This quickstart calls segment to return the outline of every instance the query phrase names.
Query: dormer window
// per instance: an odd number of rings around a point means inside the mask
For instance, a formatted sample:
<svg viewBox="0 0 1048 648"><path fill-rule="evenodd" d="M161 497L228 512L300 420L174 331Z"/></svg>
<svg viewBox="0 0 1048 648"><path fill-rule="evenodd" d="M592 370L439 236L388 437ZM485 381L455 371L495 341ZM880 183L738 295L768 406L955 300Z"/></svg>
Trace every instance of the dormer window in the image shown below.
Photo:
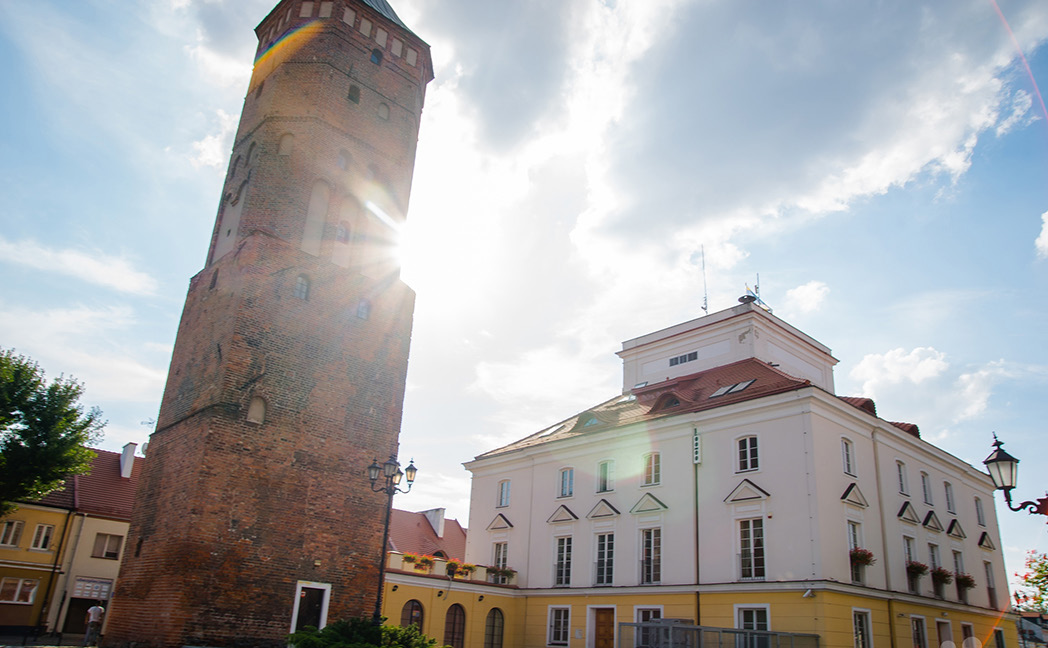
<svg viewBox="0 0 1048 648"><path fill-rule="evenodd" d="M710 398L718 397L729 394L741 392L754 383L755 379L724 386L720 388L710 395Z"/></svg>

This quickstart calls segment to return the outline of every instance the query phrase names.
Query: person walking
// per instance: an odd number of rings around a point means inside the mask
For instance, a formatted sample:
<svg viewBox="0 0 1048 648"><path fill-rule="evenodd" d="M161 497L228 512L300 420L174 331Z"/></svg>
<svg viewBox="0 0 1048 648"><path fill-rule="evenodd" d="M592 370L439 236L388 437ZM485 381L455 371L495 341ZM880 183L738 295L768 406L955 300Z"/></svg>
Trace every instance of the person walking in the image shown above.
<svg viewBox="0 0 1048 648"><path fill-rule="evenodd" d="M102 620L106 610L102 606L102 601L97 601L95 605L88 609L85 618L87 629L82 646L95 646L98 640L102 624Z"/></svg>

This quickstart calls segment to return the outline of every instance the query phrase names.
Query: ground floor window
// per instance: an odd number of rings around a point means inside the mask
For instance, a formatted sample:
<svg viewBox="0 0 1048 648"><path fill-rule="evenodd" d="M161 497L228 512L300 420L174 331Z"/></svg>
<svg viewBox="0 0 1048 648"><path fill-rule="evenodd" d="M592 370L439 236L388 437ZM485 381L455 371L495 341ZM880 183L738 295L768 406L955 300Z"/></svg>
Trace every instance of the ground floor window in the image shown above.
<svg viewBox="0 0 1048 648"><path fill-rule="evenodd" d="M446 615L443 644L455 648L463 648L464 644L465 625L466 621L464 608L458 604L453 604L448 610Z"/></svg>
<svg viewBox="0 0 1048 648"><path fill-rule="evenodd" d="M854 648L872 648L870 632L870 615L869 611L861 610L855 610L853 613L853 620Z"/></svg>
<svg viewBox="0 0 1048 648"><path fill-rule="evenodd" d="M492 608L488 613L485 625L485 631L484 648L502 648L503 643L504 623L504 616L499 608Z"/></svg>
<svg viewBox="0 0 1048 648"><path fill-rule="evenodd" d="M32 604L35 598L35 594L39 584L39 580L35 579L4 577L0 583L0 602L9 603L28 604Z"/></svg>
<svg viewBox="0 0 1048 648"><path fill-rule="evenodd" d="M636 621L639 623L648 623L661 619L662 612L662 608L636 608ZM654 646L657 639L657 629L648 627L640 627L637 633L637 646Z"/></svg>
<svg viewBox="0 0 1048 648"><path fill-rule="evenodd" d="M925 622L924 618L914 617L911 621L912 636L913 648L928 648L927 644L927 640Z"/></svg>
<svg viewBox="0 0 1048 648"><path fill-rule="evenodd" d="M569 641L570 627L570 607L550 607L549 612L548 645L553 646L567 646Z"/></svg>
<svg viewBox="0 0 1048 648"><path fill-rule="evenodd" d="M408 627L414 624L421 632L423 620L423 606L418 600L412 599L405 603L402 609L401 619L400 623L401 627Z"/></svg>

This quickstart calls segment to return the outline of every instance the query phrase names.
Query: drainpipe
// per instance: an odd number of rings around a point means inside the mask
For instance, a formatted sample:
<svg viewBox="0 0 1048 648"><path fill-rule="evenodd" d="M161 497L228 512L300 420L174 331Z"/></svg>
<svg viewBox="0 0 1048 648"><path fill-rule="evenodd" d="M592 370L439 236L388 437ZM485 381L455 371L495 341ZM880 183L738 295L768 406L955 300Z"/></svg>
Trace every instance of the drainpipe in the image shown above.
<svg viewBox="0 0 1048 648"><path fill-rule="evenodd" d="M48 594L47 602L39 609L35 625L39 627L45 615L45 610L49 612L50 604L55 599L51 590L55 575L57 571L65 542L66 533L69 527L69 521L74 512L71 508L67 513L58 542L58 546L55 549L55 555L51 570L48 576L47 584L44 591Z"/></svg>
<svg viewBox="0 0 1048 648"><path fill-rule="evenodd" d="M701 584L700 573L700 534L699 511L698 476L701 459L701 439L696 422L693 426L693 499L694 504L695 574L696 595L695 606L695 625L701 625L701 596L699 589Z"/></svg>

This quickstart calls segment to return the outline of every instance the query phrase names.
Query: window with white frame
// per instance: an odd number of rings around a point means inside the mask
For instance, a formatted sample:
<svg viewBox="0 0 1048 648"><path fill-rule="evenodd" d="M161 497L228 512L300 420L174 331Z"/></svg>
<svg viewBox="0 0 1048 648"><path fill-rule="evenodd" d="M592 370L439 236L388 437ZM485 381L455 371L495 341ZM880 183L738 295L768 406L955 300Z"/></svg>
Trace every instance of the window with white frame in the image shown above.
<svg viewBox="0 0 1048 648"><path fill-rule="evenodd" d="M635 644L636 648L646 647L656 645L658 637L656 629L649 627L640 627L637 632ZM662 608L645 608L635 608L635 619L637 623L649 623L659 621L662 617Z"/></svg>
<svg viewBox="0 0 1048 648"><path fill-rule="evenodd" d="M904 554L906 562L915 562L916 558L915 539L912 537L904 536Z"/></svg>
<svg viewBox="0 0 1048 648"><path fill-rule="evenodd" d="M913 648L928 648L925 621L923 617L911 617L911 629Z"/></svg>
<svg viewBox="0 0 1048 648"><path fill-rule="evenodd" d="M736 628L744 630L769 631L768 615L769 609L763 605L762 607L740 607L736 608Z"/></svg>
<svg viewBox="0 0 1048 648"><path fill-rule="evenodd" d="M954 493L952 485L950 482L944 482L945 500L946 508L949 513L956 513L955 506Z"/></svg>
<svg viewBox="0 0 1048 648"><path fill-rule="evenodd" d="M641 530L641 584L657 584L661 582L661 528L651 528Z"/></svg>
<svg viewBox="0 0 1048 648"><path fill-rule="evenodd" d="M556 555L554 567L554 586L561 587L570 586L571 582L572 542L572 537L556 537Z"/></svg>
<svg viewBox="0 0 1048 648"><path fill-rule="evenodd" d="M873 648L871 637L870 614L869 610L853 610L853 644L854 648Z"/></svg>
<svg viewBox="0 0 1048 648"><path fill-rule="evenodd" d="M940 556L939 551L939 546L933 543L929 543L928 546L930 564L930 568L934 569L941 566Z"/></svg>
<svg viewBox="0 0 1048 648"><path fill-rule="evenodd" d="M597 585L611 585L613 582L614 554L614 533L603 533L596 536L596 555L594 583Z"/></svg>
<svg viewBox="0 0 1048 648"><path fill-rule="evenodd" d="M35 550L47 550L50 548L55 526L48 524L37 524L35 530L31 548Z"/></svg>
<svg viewBox="0 0 1048 648"><path fill-rule="evenodd" d="M493 561L492 566L500 570L506 570L508 563L508 542L495 542L493 545ZM505 584L508 580L507 576L499 575L492 575L491 581L497 584Z"/></svg>
<svg viewBox="0 0 1048 648"><path fill-rule="evenodd" d="M986 522L985 515L982 502L980 498L976 497L974 499L975 512L976 510L977 523L981 526L986 527Z"/></svg>
<svg viewBox="0 0 1048 648"><path fill-rule="evenodd" d="M573 495L574 479L574 473L573 468L562 468L559 473L558 497L569 497Z"/></svg>
<svg viewBox="0 0 1048 648"><path fill-rule="evenodd" d="M653 452L644 455L643 484L646 486L657 485L661 483L661 457L659 452Z"/></svg>
<svg viewBox="0 0 1048 648"><path fill-rule="evenodd" d="M758 442L756 436L749 436L738 439L738 468L737 472L745 472L759 469L758 450Z"/></svg>
<svg viewBox="0 0 1048 648"><path fill-rule="evenodd" d="M503 480L498 482L497 495L497 507L505 507L509 505L510 501L510 480Z"/></svg>
<svg viewBox="0 0 1048 648"><path fill-rule="evenodd" d="M994 648L1006 648L1004 632L1000 627L994 627Z"/></svg>
<svg viewBox="0 0 1048 648"><path fill-rule="evenodd" d="M739 520L740 546L740 578L744 580L761 580L765 578L765 564L763 518Z"/></svg>
<svg viewBox="0 0 1048 648"><path fill-rule="evenodd" d="M597 480L597 492L609 492L614 490L614 461L609 460L598 463Z"/></svg>
<svg viewBox="0 0 1048 648"><path fill-rule="evenodd" d="M994 572L992 563L988 561L984 561L984 574L987 586L987 591L990 608L997 608L997 594L995 585Z"/></svg>
<svg viewBox="0 0 1048 648"><path fill-rule="evenodd" d="M97 533L92 553L92 557L116 560L120 559L120 552L123 540L123 536L101 533Z"/></svg>
<svg viewBox="0 0 1048 648"><path fill-rule="evenodd" d="M953 560L954 572L960 574L965 573L963 556L962 552L957 550L953 550L952 553Z"/></svg>
<svg viewBox="0 0 1048 648"><path fill-rule="evenodd" d="M896 461L898 485L899 492L904 495L908 495L908 480L907 469L905 463L901 461Z"/></svg>
<svg viewBox="0 0 1048 648"><path fill-rule="evenodd" d="M842 438L841 442L842 460L843 472L852 476L856 476L854 461L854 450L852 442L850 440Z"/></svg>
<svg viewBox="0 0 1048 648"><path fill-rule="evenodd" d="M552 606L549 608L548 635L547 645L554 646L568 646L570 630L570 607L556 607Z"/></svg>
<svg viewBox="0 0 1048 648"><path fill-rule="evenodd" d="M933 494L929 475L922 471L920 474L924 503L930 505L934 505Z"/></svg>
<svg viewBox="0 0 1048 648"><path fill-rule="evenodd" d="M22 520L8 520L0 523L0 546L18 546L21 536L24 523Z"/></svg>
<svg viewBox="0 0 1048 648"><path fill-rule="evenodd" d="M862 548L862 540L861 523L849 520L847 523L847 528L849 551ZM851 572L851 578L853 582L860 583L864 582L864 566L852 562L850 566Z"/></svg>
<svg viewBox="0 0 1048 648"><path fill-rule="evenodd" d="M6 603L23 604L32 604L35 598L35 594L39 584L39 580L34 579L11 577L4 577L0 582L0 602Z"/></svg>

